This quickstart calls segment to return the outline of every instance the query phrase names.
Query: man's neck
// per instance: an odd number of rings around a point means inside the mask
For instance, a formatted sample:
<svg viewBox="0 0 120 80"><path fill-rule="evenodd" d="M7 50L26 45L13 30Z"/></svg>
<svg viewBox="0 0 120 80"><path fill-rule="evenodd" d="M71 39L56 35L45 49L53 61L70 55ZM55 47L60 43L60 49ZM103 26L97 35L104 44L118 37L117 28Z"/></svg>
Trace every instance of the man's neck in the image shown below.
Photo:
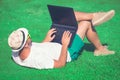
<svg viewBox="0 0 120 80"><path fill-rule="evenodd" d="M22 48L24 49L20 52L20 56L19 54L21 60L24 60L29 56L30 52L30 48Z"/></svg>

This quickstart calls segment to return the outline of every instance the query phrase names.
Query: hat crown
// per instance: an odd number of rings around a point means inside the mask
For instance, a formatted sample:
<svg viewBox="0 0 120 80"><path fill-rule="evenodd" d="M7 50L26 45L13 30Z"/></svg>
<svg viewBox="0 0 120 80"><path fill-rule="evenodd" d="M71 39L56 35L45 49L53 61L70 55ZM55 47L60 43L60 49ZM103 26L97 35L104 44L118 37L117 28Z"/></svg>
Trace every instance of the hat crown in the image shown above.
<svg viewBox="0 0 120 80"><path fill-rule="evenodd" d="M12 51L17 52L21 50L24 46L26 42L28 33L28 30L25 28L20 28L17 30L12 32L9 37L8 40L8 44L12 49Z"/></svg>
<svg viewBox="0 0 120 80"><path fill-rule="evenodd" d="M21 46L23 39L23 35L21 31L14 31L10 36L8 42L9 46L13 49L17 49Z"/></svg>

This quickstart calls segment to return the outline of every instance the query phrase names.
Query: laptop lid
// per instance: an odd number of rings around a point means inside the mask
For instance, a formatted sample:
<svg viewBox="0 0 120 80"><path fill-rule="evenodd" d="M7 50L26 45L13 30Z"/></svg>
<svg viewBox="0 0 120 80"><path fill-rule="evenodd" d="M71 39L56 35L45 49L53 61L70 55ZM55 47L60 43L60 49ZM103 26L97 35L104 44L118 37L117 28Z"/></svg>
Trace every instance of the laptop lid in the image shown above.
<svg viewBox="0 0 120 80"><path fill-rule="evenodd" d="M58 6L48 5L48 8L52 21L53 24L66 25L71 26L75 26L73 27L77 26L76 27L78 26L74 13L73 8L65 7Z"/></svg>

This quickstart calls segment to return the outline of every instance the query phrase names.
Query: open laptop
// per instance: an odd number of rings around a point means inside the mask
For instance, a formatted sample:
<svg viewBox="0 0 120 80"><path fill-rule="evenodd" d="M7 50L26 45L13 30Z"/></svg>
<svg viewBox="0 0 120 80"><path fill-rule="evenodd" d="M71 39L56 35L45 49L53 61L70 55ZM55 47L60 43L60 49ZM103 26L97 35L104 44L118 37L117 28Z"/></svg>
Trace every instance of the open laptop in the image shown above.
<svg viewBox="0 0 120 80"><path fill-rule="evenodd" d="M60 6L48 5L48 9L51 17L52 23L51 28L56 28L57 32L55 34L56 36L53 40L53 42L56 42L61 44L61 40L63 32L69 30L72 34L71 40L69 46L70 47L76 33L78 26L74 13L73 8L65 7Z"/></svg>

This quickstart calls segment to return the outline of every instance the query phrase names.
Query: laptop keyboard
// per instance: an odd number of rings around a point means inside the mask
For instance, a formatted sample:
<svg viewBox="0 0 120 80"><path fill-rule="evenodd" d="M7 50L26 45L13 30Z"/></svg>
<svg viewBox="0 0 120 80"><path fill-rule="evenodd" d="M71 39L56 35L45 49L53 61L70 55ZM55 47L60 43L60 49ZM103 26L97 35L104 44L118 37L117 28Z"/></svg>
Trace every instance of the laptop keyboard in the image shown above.
<svg viewBox="0 0 120 80"><path fill-rule="evenodd" d="M64 25L54 24L50 27L52 28L56 28L56 31L58 32L54 33L56 36L53 41L53 42L57 42L61 44L61 40L63 32L66 31L70 31L72 33L72 37L71 40L73 40L74 36L76 33L76 26L70 26Z"/></svg>

